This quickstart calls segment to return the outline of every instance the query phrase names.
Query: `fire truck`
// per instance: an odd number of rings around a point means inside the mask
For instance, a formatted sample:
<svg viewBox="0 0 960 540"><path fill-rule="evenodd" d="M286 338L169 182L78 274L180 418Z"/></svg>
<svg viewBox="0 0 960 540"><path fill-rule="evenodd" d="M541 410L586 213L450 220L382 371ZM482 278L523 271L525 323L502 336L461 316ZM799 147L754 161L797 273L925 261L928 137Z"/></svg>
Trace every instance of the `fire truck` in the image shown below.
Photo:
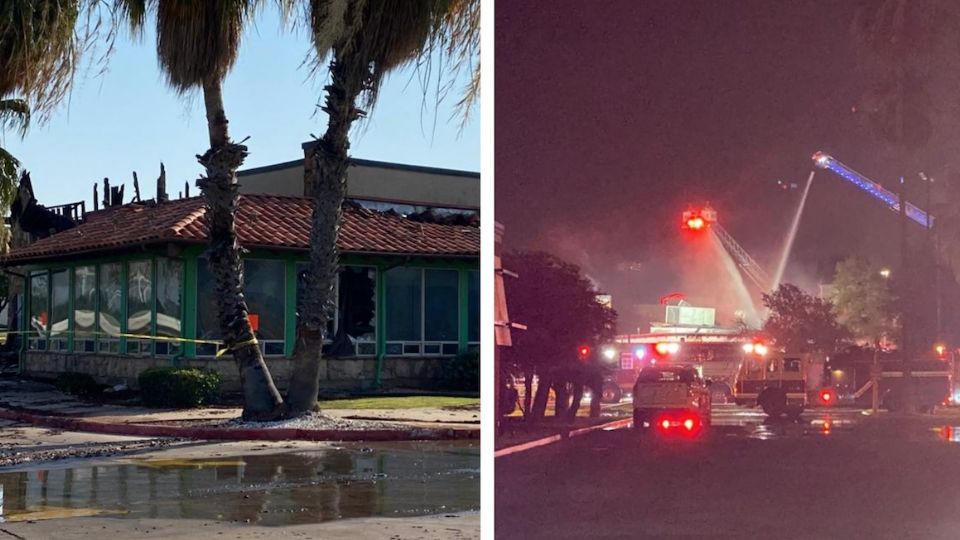
<svg viewBox="0 0 960 540"><path fill-rule="evenodd" d="M887 353L882 353L875 364L871 351L852 349L832 358L826 369L830 385L836 388L841 402L865 408L871 407L873 398L873 387L876 380L879 406L891 411L900 411L904 406L906 387L905 367L909 367L913 400L920 412L931 412L936 406L950 404L954 401L956 364L952 359L915 359L905 366L902 360Z"/></svg>
<svg viewBox="0 0 960 540"><path fill-rule="evenodd" d="M607 378L604 391L604 401L619 401L622 395L630 393L641 369L648 366L669 365L683 365L695 368L703 379L711 381L711 394L714 402L724 402L730 400L743 356L742 348L751 338L742 334L739 329L706 326L690 327L654 324L650 333L618 336L614 347L620 355L614 359L615 365Z"/></svg>
<svg viewBox="0 0 960 540"><path fill-rule="evenodd" d="M733 391L734 400L737 405L754 407L759 405L769 417L778 417L784 415L795 418L799 416L808 405L808 382L810 359L808 355L786 355L776 354L767 356L766 346L760 343L746 345L744 351L754 357L744 358Z"/></svg>

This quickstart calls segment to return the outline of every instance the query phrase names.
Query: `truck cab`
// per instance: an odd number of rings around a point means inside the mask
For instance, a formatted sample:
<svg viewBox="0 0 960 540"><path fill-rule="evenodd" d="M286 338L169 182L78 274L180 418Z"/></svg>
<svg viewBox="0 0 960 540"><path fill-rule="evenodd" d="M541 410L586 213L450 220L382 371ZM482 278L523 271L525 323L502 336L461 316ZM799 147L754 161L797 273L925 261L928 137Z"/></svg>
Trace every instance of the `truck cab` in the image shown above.
<svg viewBox="0 0 960 540"><path fill-rule="evenodd" d="M734 390L734 397L736 404L744 406L760 406L768 416L777 417L785 415L798 418L808 403L806 373L806 357L798 355L777 355L777 356L749 359L743 362Z"/></svg>

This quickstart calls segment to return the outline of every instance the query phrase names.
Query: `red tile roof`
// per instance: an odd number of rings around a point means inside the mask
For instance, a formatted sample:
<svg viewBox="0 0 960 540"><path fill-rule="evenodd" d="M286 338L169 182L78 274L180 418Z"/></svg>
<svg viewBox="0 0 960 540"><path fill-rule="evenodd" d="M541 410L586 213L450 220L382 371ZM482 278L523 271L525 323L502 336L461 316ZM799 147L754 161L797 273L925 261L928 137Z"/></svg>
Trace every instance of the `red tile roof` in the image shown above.
<svg viewBox="0 0 960 540"><path fill-rule="evenodd" d="M168 242L203 243L207 241L206 211L201 196L171 201L160 205L146 204L129 204L88 214L80 225L10 252L2 261L9 263L45 260L65 255L71 255ZM443 256L480 256L480 233L477 227L415 222L395 214L379 212L345 204L343 222L338 243L342 253L353 253ZM308 198L265 195L241 195L237 218L237 229L241 244L247 248L280 248L304 250L308 248L312 201Z"/></svg>

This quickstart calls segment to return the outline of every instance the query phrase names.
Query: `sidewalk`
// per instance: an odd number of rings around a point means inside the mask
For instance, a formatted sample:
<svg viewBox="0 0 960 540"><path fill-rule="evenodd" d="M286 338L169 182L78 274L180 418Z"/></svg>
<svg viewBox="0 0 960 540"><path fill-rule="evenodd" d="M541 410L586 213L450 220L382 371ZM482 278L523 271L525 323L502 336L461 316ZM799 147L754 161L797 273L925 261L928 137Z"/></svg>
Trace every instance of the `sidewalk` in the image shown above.
<svg viewBox="0 0 960 540"><path fill-rule="evenodd" d="M188 409L153 409L140 406L91 403L61 392L50 384L16 379L1 379L0 384L0 417L10 420L75 430L144 436L179 436L193 438L223 438L234 440L250 438L258 440L278 440L289 438L316 440L374 440L389 440L392 434L397 440L461 438L479 438L479 411L469 407L386 409L325 409L322 414L341 423L355 423L361 429L316 430L296 426L292 428L244 425L240 428L230 428L223 424L240 417L241 409L237 407L208 407Z"/></svg>

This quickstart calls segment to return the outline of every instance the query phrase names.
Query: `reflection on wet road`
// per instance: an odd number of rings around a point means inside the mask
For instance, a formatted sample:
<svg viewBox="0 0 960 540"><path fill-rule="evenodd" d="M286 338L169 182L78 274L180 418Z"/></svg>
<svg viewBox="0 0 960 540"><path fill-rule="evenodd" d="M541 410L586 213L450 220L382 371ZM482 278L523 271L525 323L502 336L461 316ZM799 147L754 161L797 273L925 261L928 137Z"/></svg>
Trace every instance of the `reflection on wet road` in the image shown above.
<svg viewBox="0 0 960 540"><path fill-rule="evenodd" d="M748 409L731 405L719 405L714 407L712 416L713 432L726 437L742 437L766 440L777 438L786 438L820 436L836 436L849 432L851 428L865 417L864 411L857 409L827 408L806 410L798 419L780 418L769 418L760 409Z"/></svg>
<svg viewBox="0 0 960 540"><path fill-rule="evenodd" d="M385 447L348 446L281 454L202 459L128 459L105 465L91 465L0 473L0 522L102 514L136 518L188 518L247 522L270 526L311 523L347 518L377 516L408 516L479 510L480 448L475 444L410 443Z"/></svg>
<svg viewBox="0 0 960 540"><path fill-rule="evenodd" d="M871 415L867 410L840 407L807 409L799 418L769 418L758 408L751 409L734 405L721 404L713 406L710 427L695 435L680 433L665 435L653 429L650 434L664 438L682 438L690 440L711 438L772 440L817 437L847 437ZM931 422L936 423L936 418L929 417L912 427L904 426L903 435L911 440L939 440L960 443L960 426L944 425L929 426Z"/></svg>
<svg viewBox="0 0 960 540"><path fill-rule="evenodd" d="M721 405L715 407L711 425L693 436L677 431L652 430L639 433L631 429L595 431L553 444L498 458L495 462L495 533L497 538L547 539L617 537L644 538L716 537L739 538L957 538L960 527L960 482L960 413L940 410L936 415L898 415L882 412L875 417L857 409L815 408L805 411L799 420L768 420L761 411Z"/></svg>

